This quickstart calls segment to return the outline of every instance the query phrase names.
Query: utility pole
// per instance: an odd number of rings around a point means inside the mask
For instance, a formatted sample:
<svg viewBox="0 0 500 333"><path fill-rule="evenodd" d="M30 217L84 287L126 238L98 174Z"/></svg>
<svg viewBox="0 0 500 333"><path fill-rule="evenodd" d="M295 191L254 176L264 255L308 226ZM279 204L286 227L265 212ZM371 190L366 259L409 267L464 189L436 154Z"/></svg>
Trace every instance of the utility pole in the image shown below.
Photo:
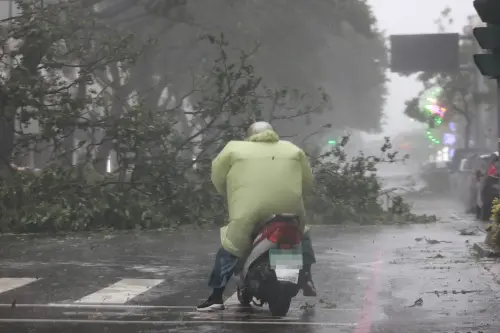
<svg viewBox="0 0 500 333"><path fill-rule="evenodd" d="M475 134L476 147L479 148L494 149L497 147L492 147L491 139L485 131L488 121L485 122L487 114L487 105L481 100L480 96L486 94L488 89L485 83L485 78L481 74L477 67L474 66L473 79L474 83L473 92L473 102L476 136ZM481 47L473 37L474 47L474 53L479 53L482 51Z"/></svg>
<svg viewBox="0 0 500 333"><path fill-rule="evenodd" d="M498 151L500 155L500 78L498 78L496 79L497 85L497 129L498 147Z"/></svg>
<svg viewBox="0 0 500 333"><path fill-rule="evenodd" d="M500 65L500 15L497 14L500 12L500 2L497 0L475 0L473 4L481 20L488 25L485 27L477 27L473 29L473 33L481 48L488 51L487 53L477 54L474 55L474 62L482 75L497 80L497 148L500 153Z"/></svg>

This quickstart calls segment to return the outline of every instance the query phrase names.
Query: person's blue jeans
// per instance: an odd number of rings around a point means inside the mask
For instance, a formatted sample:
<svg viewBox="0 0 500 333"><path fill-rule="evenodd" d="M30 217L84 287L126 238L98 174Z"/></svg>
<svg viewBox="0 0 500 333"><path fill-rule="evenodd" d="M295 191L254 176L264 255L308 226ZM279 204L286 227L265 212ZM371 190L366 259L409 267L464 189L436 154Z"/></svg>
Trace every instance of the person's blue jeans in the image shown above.
<svg viewBox="0 0 500 333"><path fill-rule="evenodd" d="M214 266L209 279L209 286L214 289L220 289L225 287L234 273L235 270L238 264L238 258L230 253L222 247L216 253ZM304 263L304 269L309 271L312 264L316 263L315 255L309 233L309 231L302 236L303 265Z"/></svg>

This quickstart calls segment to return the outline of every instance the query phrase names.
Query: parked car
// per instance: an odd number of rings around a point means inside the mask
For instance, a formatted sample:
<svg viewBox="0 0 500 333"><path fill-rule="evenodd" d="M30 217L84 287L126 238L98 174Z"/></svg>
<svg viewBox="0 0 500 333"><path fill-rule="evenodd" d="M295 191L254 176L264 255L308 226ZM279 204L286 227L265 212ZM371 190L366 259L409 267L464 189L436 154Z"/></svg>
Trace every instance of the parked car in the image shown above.
<svg viewBox="0 0 500 333"><path fill-rule="evenodd" d="M455 193L459 200L464 206L466 213L476 213L476 201L478 182L476 171L481 168L480 154L473 154L461 160L459 171L455 173L455 180L456 184Z"/></svg>
<svg viewBox="0 0 500 333"><path fill-rule="evenodd" d="M427 187L433 192L438 193L442 193L447 194L449 190L449 185L448 169L440 163L432 162L427 163L423 164L420 170L420 175L421 179L425 182Z"/></svg>
<svg viewBox="0 0 500 333"><path fill-rule="evenodd" d="M474 213L476 209L476 182L474 173L476 168L475 166L480 157L480 150L476 149L458 149L456 153L448 165L450 189L450 195L464 205L465 211L470 213Z"/></svg>
<svg viewBox="0 0 500 333"><path fill-rule="evenodd" d="M456 149L452 157L450 162L448 164L448 168L451 174L452 173L456 172L459 170L462 160L474 154L485 154L489 152L476 148L458 148L460 149Z"/></svg>
<svg viewBox="0 0 500 333"><path fill-rule="evenodd" d="M477 204L476 209L476 217L483 221L490 220L492 205L495 198L499 197L499 191L500 193L498 171L500 166L499 161L498 152L488 155L482 155L481 158L482 163L476 171L477 183L477 195L476 200Z"/></svg>

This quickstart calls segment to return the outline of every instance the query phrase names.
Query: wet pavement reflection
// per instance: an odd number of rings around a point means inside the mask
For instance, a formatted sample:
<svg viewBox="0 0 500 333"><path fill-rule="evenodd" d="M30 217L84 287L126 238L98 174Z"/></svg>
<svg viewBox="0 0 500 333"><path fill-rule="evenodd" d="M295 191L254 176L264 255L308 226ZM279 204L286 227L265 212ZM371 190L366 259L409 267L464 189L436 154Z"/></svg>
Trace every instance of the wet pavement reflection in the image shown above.
<svg viewBox="0 0 500 333"><path fill-rule="evenodd" d="M207 296L206 278L218 245L217 230L206 230L202 233L187 230L177 234L161 233L122 233L60 237L56 239L15 236L0 236L0 278L38 277L35 281L22 287L0 292L0 332L85 333L108 333L255 332L319 333L327 332L366 333L477 332L500 332L500 289L493 277L471 253L471 245L485 237L480 231L464 237L459 230L465 227L475 228L474 222L466 216L446 215L442 222L425 225L401 226L353 226L339 227L317 226L312 229L318 262L314 267L313 275L320 294L318 298L296 297L286 318L272 318L266 306L246 308L237 304L229 291L226 310L212 313L199 313L195 311L196 304ZM124 279L161 279L161 283L121 304L88 305L75 301Z"/></svg>

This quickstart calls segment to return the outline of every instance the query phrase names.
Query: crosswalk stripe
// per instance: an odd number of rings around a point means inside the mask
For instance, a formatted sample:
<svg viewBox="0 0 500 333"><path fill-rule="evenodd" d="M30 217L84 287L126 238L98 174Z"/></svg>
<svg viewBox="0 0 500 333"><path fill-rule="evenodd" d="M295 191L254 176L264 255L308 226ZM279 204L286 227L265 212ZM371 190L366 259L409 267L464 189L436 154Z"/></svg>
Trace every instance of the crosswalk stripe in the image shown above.
<svg viewBox="0 0 500 333"><path fill-rule="evenodd" d="M97 304L123 304L163 282L163 279L121 279L121 280L105 288L84 297L76 301L75 303Z"/></svg>
<svg viewBox="0 0 500 333"><path fill-rule="evenodd" d="M38 280L37 278L0 278L0 293L1 293L18 288L31 283Z"/></svg>

